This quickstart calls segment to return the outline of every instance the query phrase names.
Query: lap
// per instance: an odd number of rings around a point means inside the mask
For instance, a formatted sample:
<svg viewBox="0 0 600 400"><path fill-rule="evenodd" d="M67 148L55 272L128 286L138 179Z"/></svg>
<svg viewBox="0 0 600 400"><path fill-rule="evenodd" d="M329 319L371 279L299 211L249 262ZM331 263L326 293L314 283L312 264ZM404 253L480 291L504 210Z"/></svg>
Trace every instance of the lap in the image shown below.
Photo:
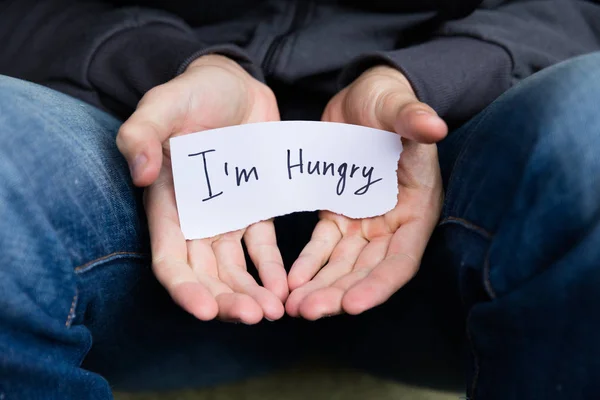
<svg viewBox="0 0 600 400"><path fill-rule="evenodd" d="M588 398L599 390L596 383L600 372L596 361L600 353L595 334L600 327L599 314L589 311L600 306L596 293L600 280L600 225L597 220L600 213L600 159L596 154L600 148L600 114L596 111L600 96L600 52L571 60L547 69L522 82L502 96L479 115L440 144L440 157L447 196L440 225L436 230L445 244L447 266L454 270L465 311L471 366L468 383L469 396L495 399L520 397L533 398Z"/></svg>
<svg viewBox="0 0 600 400"><path fill-rule="evenodd" d="M6 308L20 307L14 312L27 314L17 290L30 300L35 299L37 306L50 315L68 318L76 291L74 271L89 262L116 252L137 252L142 225L137 215L134 190L120 171L124 165L114 148L114 139L119 122L104 113L76 100L37 85L6 77L0 77L0 176L0 218L3 222L0 232L0 264L7 266L0 271L4 288L0 293L11 293L15 296L0 296ZM61 294L53 290L58 281L63 290ZM37 295L42 287L47 288L43 296Z"/></svg>
<svg viewBox="0 0 600 400"><path fill-rule="evenodd" d="M429 246L420 274L387 304L359 317L336 317L314 324L291 319L252 327L194 320L176 307L154 279L149 268L148 244L139 191L131 186L126 165L113 143L120 121L78 101L40 87L7 78L0 78L0 138L4 144L0 149L0 221L0 264L10 266L0 271L0 294L2 309L15 309L8 322L35 330L36 307L60 323L56 330L85 327L95 340L85 366L106 374L112 381L126 387L167 387L213 383L266 370L310 349L331 348L335 354L353 354L352 363L380 372L411 362L405 355L412 351L414 361L438 358L443 351L455 362L461 344L465 313L461 301L470 306L495 294L509 292L545 265L547 250L558 250L566 237L556 230L583 231L597 210L598 186L592 177L600 173L595 151L600 144L600 123L594 109L600 90L600 56L594 55L557 66L518 85L438 146L447 195L443 218ZM278 233L286 261L290 265L309 233L315 218L305 215L278 220ZM492 286L487 285L483 275L486 256L493 260ZM518 252L505 250L524 243L534 250ZM298 225L304 227L298 235L291 234ZM53 291L40 296L41 286Z"/></svg>
<svg viewBox="0 0 600 400"><path fill-rule="evenodd" d="M340 338L344 332L351 332L344 340L343 355L355 365L366 367L375 372L418 381L433 380L426 375L414 376L411 371L434 370L435 366L459 369L461 351L470 359L472 355L471 343L461 349L465 333L465 325L472 312L491 303L499 309L485 318L499 320L530 303L542 290L531 291L511 303L494 301L501 295L508 295L520 289L526 282L554 265L588 233L596 229L600 206L600 186L597 178L600 174L600 118L597 108L600 98L600 52L566 62L537 74L514 87L477 116L454 132L438 146L446 196L442 218L429 244L419 274L385 305L339 324L331 323ZM600 271L590 260L593 254L588 249L576 252L576 256L586 254L579 262L567 257L570 263L565 266L579 283L599 280ZM510 357L518 353L497 337L490 345ZM557 276L553 283L543 283L549 293L562 281ZM536 341L535 332L523 330L523 339ZM529 315L530 323L547 324L539 319ZM572 280L569 292L577 290L577 284ZM485 328L472 333L479 339ZM515 319L514 324L524 324L523 320ZM560 312L568 313L566 304ZM540 315L548 311L539 307Z"/></svg>
<svg viewBox="0 0 600 400"><path fill-rule="evenodd" d="M106 114L72 98L34 84L6 77L0 78L0 222L0 353L11 356L0 362L0 376L9 377L7 382L0 382L8 396L56 398L55 387L56 378L69 382L70 391L62 394L66 397L71 393L83 393L90 380L94 380L99 394L110 390L101 380L75 369L91 344L91 335L88 329L75 321L82 292L76 272L91 262L118 253L138 256L142 254L139 238L145 235L143 225L137 212L137 194L121 171L125 166L114 145L114 139L120 122Z"/></svg>
<svg viewBox="0 0 600 400"><path fill-rule="evenodd" d="M46 242L32 256L48 258L53 247L63 253L52 261L68 264L74 269L115 252L141 252L139 245L145 229L140 217L140 192L133 188L128 177L126 164L116 149L115 138L120 122L107 114L75 99L34 84L1 76L0 81L0 119L2 144L0 148L3 180L2 193L6 199L4 211L13 211L7 215L14 229L9 231L3 230L1 234L23 233L22 243L32 242L24 238L34 238L40 234L49 240L51 236L61 242L58 247Z"/></svg>
<svg viewBox="0 0 600 400"><path fill-rule="evenodd" d="M131 187L127 167L113 143L120 122L83 103L39 86L8 78L0 78L3 105L0 120L4 140L11 140L2 150L2 160L12 165L1 172L2 178L10 178L15 184L0 185L1 194L11 205L2 212L17 229L1 229L0 237L15 236L13 243L32 243L27 253L7 244L4 262L10 266L10 280L20 280L9 290L30 299L31 303L9 322L14 325L25 320L30 329L39 329L43 323L32 310L44 304L61 335L83 329L85 338L77 351L85 353L84 368L103 374L114 386L132 389L169 388L183 386L212 384L264 372L310 353L322 353L321 349L347 349L348 341L333 334L329 324L315 324L289 318L273 323L265 322L253 327L215 322L206 323L195 320L179 309L155 280L149 267L150 261L139 190ZM298 214L277 219L278 239L286 263L289 267L306 242L316 221L315 214ZM51 296L39 296L41 284L53 292ZM27 270L15 274L23 262ZM343 326L333 318L333 325Z"/></svg>
<svg viewBox="0 0 600 400"><path fill-rule="evenodd" d="M154 278L150 268L148 237L140 191L132 186L126 164L116 148L115 138L120 122L103 112L77 100L37 85L6 77L0 77L0 210L0 266L0 337L6 346L28 350L27 360L14 358L11 362L49 372L54 366L35 360L49 352L47 338L52 338L55 358L76 368L83 359L83 366L108 378L111 384L130 389L149 389L211 384L261 373L287 361L297 359L307 351L311 341L302 321L289 319L276 323L265 322L253 327L217 322L200 322L180 310ZM288 218L277 222L283 232L290 224L304 226L304 235L310 234L311 219ZM299 251L301 239L288 237L281 240L288 261ZM18 332L30 332L40 339L36 342L26 341ZM13 376L15 384L23 385L18 376ZM38 382L47 381L36 374ZM13 374L19 370L9 366Z"/></svg>
<svg viewBox="0 0 600 400"><path fill-rule="evenodd" d="M490 243L488 262L504 267L488 271L487 290L496 295L509 292L544 268L550 261L568 248L576 235L591 228L600 209L600 186L597 179L600 173L600 115L597 111L597 105L600 101L600 52L567 61L545 70L522 82L502 96L479 115L440 144L440 157L446 193L446 198L441 225L457 225L472 232Z"/></svg>

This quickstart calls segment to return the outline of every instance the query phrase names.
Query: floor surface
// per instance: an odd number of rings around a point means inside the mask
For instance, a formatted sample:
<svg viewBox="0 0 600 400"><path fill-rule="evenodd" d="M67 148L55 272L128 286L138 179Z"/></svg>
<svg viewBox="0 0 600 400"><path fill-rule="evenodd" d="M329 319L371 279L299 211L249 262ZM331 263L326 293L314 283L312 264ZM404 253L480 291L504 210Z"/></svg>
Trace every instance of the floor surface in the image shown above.
<svg viewBox="0 0 600 400"><path fill-rule="evenodd" d="M156 394L142 394L117 393L116 400L367 400L410 400L462 400L467 398L461 393L451 393L405 385L395 382L378 379L360 372L338 369L314 368L300 367L294 369L221 387Z"/></svg>

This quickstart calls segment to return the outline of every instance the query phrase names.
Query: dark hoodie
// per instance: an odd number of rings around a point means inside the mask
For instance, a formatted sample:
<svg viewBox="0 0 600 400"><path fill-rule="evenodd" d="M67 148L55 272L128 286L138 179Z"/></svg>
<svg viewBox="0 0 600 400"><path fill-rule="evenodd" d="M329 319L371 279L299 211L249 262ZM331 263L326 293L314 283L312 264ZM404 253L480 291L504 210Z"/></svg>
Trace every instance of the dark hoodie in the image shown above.
<svg viewBox="0 0 600 400"><path fill-rule="evenodd" d="M209 53L220 53L233 58L257 78L268 82L278 94L284 118L317 118L325 100L371 65L385 63L400 69L411 82L421 100L429 104L449 121L465 121L516 82L543 68L570 57L600 49L600 3L592 1L560 0L479 1L475 0L365 0L262 0L151 0L145 1L123 0L101 1L64 0L0 0L0 73L40 83L84 100L123 118L128 117L145 91L174 77L198 56Z"/></svg>

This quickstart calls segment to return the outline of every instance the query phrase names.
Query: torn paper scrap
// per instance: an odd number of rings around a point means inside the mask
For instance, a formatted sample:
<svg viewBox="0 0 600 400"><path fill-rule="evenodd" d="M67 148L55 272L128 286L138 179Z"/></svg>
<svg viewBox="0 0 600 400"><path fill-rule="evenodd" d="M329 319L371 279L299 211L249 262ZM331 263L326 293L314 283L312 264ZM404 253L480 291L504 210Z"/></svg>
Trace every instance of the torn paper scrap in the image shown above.
<svg viewBox="0 0 600 400"><path fill-rule="evenodd" d="M398 190L396 171L402 147L400 137L395 133L348 124L305 121L286 121L249 124L205 131L172 138L170 143L175 192L181 228L186 239L201 239L244 228L254 223L274 217L301 211L327 210L354 218L365 218L384 214L396 206Z"/></svg>

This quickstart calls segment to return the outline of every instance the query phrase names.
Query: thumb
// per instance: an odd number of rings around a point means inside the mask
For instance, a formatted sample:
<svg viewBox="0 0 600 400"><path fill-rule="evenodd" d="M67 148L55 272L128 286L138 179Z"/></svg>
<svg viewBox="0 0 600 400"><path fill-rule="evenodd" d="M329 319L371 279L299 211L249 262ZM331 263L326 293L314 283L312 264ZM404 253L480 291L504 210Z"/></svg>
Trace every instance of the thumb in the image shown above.
<svg viewBox="0 0 600 400"><path fill-rule="evenodd" d="M417 100L415 96L395 91L380 94L380 101L376 102L376 117L380 124L385 127L389 127L402 136L420 143L434 143L439 141L447 135L448 129L446 124L430 106Z"/></svg>
<svg viewBox="0 0 600 400"><path fill-rule="evenodd" d="M117 146L127 161L134 184L138 186L147 186L151 184L157 179L162 165L163 149L162 145L171 135L175 128L174 124L177 119L177 112L174 108L174 103L168 99L169 95L157 87L148 92L140 102L137 109L120 128L116 140Z"/></svg>

